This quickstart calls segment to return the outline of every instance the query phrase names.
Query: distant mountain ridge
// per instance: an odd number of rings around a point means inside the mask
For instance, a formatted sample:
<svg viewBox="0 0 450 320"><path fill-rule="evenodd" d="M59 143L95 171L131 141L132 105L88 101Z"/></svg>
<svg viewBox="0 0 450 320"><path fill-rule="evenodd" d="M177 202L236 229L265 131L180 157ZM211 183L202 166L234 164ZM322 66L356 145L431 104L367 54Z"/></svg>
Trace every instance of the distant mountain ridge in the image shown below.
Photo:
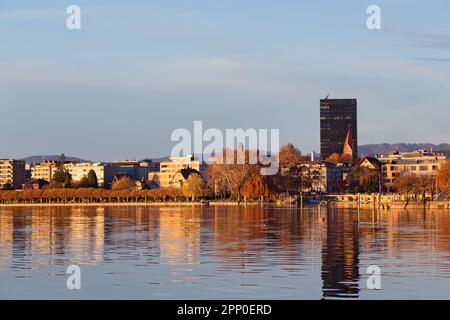
<svg viewBox="0 0 450 320"><path fill-rule="evenodd" d="M439 144L423 143L400 143L394 144L385 143L381 144L370 144L358 146L359 156L378 155L384 155L395 151L404 152L410 152L423 149L437 151L446 153L449 158L450 156L450 144L446 143ZM25 161L28 163L39 163L46 160L54 160L56 161L60 159L60 155L35 155L20 159ZM91 162L91 161L76 157L65 156L66 161ZM170 157L153 158L146 158L151 159L156 162L168 161ZM315 152L314 153L314 159L320 159L320 154ZM310 152L304 155L306 156L310 156Z"/></svg>
<svg viewBox="0 0 450 320"><path fill-rule="evenodd" d="M60 155L35 155L20 159L24 161L27 163L39 163L45 161L57 161L60 159ZM68 161L88 162L90 162L91 161L87 160L76 157L65 156L65 160Z"/></svg>
<svg viewBox="0 0 450 320"><path fill-rule="evenodd" d="M411 152L417 150L424 150L422 149L445 152L445 153L450 154L450 144L444 143L440 144L422 143L399 143L393 144L385 143L383 144L372 144L362 145L358 146L358 151L360 156L377 155L383 155L388 154L395 151L404 152Z"/></svg>

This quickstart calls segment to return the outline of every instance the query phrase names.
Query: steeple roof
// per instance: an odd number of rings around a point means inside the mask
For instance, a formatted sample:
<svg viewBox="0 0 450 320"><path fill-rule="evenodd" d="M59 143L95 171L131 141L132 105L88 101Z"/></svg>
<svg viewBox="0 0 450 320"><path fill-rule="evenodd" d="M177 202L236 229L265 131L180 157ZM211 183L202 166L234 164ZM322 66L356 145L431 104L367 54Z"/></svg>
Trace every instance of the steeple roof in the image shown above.
<svg viewBox="0 0 450 320"><path fill-rule="evenodd" d="M350 128L349 127L347 134L344 145L343 151L343 155L349 155L353 156L353 151L351 146L352 144Z"/></svg>

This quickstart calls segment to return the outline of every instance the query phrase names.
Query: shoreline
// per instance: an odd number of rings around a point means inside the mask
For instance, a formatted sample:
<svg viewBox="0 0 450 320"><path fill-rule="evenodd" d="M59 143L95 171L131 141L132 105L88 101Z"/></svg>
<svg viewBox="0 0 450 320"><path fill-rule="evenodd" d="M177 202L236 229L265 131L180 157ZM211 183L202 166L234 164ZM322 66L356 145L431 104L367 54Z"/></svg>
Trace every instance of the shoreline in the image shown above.
<svg viewBox="0 0 450 320"><path fill-rule="evenodd" d="M359 204L354 202L336 202L336 206L339 208L347 208L358 209L358 207L361 209L374 209L381 210L402 209L406 210L411 209L437 209L450 210L450 201L443 201L427 202L425 205L421 202L410 202L406 208L405 207L406 202L394 201L395 202L367 203L363 203Z"/></svg>
<svg viewBox="0 0 450 320"><path fill-rule="evenodd" d="M302 207L300 204L294 205L282 205L274 203L248 202L222 201L198 202L177 202L115 202L95 203L91 202L81 203L20 203L0 204L0 208L17 207L186 207L231 206L266 206L288 208L296 208L300 209ZM384 210L399 209L446 209L450 210L450 201L443 201L439 202L427 202L425 206L421 203L409 203L408 207L405 208L405 202L374 203L363 203L359 204L354 202L334 202L324 205L309 203L304 203L303 207L308 208L313 208L319 206L334 207L342 209L371 209Z"/></svg>
<svg viewBox="0 0 450 320"><path fill-rule="evenodd" d="M220 206L250 206L262 205L258 202L248 202L246 203L242 202L239 204L236 202L118 202L114 203L22 203L0 204L0 208L15 207L193 207ZM263 205L268 205L268 203L264 203Z"/></svg>

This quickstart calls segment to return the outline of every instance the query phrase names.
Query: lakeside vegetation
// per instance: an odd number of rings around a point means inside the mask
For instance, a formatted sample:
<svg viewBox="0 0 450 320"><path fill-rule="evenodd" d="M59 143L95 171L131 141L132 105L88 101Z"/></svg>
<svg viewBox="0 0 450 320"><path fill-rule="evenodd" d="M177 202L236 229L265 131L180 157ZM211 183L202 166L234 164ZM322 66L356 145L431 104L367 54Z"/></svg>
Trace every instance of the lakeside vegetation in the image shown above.
<svg viewBox="0 0 450 320"><path fill-rule="evenodd" d="M306 197L313 192L311 177L305 173L304 163L308 160L291 144L282 147L279 154L280 170L276 175L264 176L260 174L261 164L252 164L248 161L250 157L249 150L244 151L246 161L242 164L215 164L209 165L206 171L207 179L197 173L190 174L181 188L151 188L126 176L117 179L107 188L100 188L94 171L90 170L87 175L79 181L72 181L70 174L62 165L64 158L60 163L52 181L41 189L11 190L0 190L0 204L34 204L57 203L130 203L167 202L182 202L206 200L235 201L239 203L243 201L256 201L271 202L288 197L302 194ZM399 176L396 180L392 191L402 196L407 206L409 202L424 202L434 200L437 193L444 195L450 195L450 159L440 168L436 175L428 174ZM355 166L350 171L345 182L341 185L340 194L360 194L380 193L380 173L376 170ZM238 152L234 150L235 163L237 163Z"/></svg>

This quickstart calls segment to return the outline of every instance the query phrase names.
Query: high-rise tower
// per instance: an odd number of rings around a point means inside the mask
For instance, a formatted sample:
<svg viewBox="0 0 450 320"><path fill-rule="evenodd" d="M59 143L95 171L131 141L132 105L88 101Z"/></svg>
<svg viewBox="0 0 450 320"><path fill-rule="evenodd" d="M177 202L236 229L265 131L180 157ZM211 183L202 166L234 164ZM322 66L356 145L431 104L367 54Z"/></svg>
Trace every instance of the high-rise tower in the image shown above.
<svg viewBox="0 0 450 320"><path fill-rule="evenodd" d="M357 134L357 99L330 99L326 98L320 100L320 138L321 142L320 146L321 152L321 158L324 160L334 153L340 154L343 152L345 143L347 141L352 151L353 157L357 157L358 153Z"/></svg>

